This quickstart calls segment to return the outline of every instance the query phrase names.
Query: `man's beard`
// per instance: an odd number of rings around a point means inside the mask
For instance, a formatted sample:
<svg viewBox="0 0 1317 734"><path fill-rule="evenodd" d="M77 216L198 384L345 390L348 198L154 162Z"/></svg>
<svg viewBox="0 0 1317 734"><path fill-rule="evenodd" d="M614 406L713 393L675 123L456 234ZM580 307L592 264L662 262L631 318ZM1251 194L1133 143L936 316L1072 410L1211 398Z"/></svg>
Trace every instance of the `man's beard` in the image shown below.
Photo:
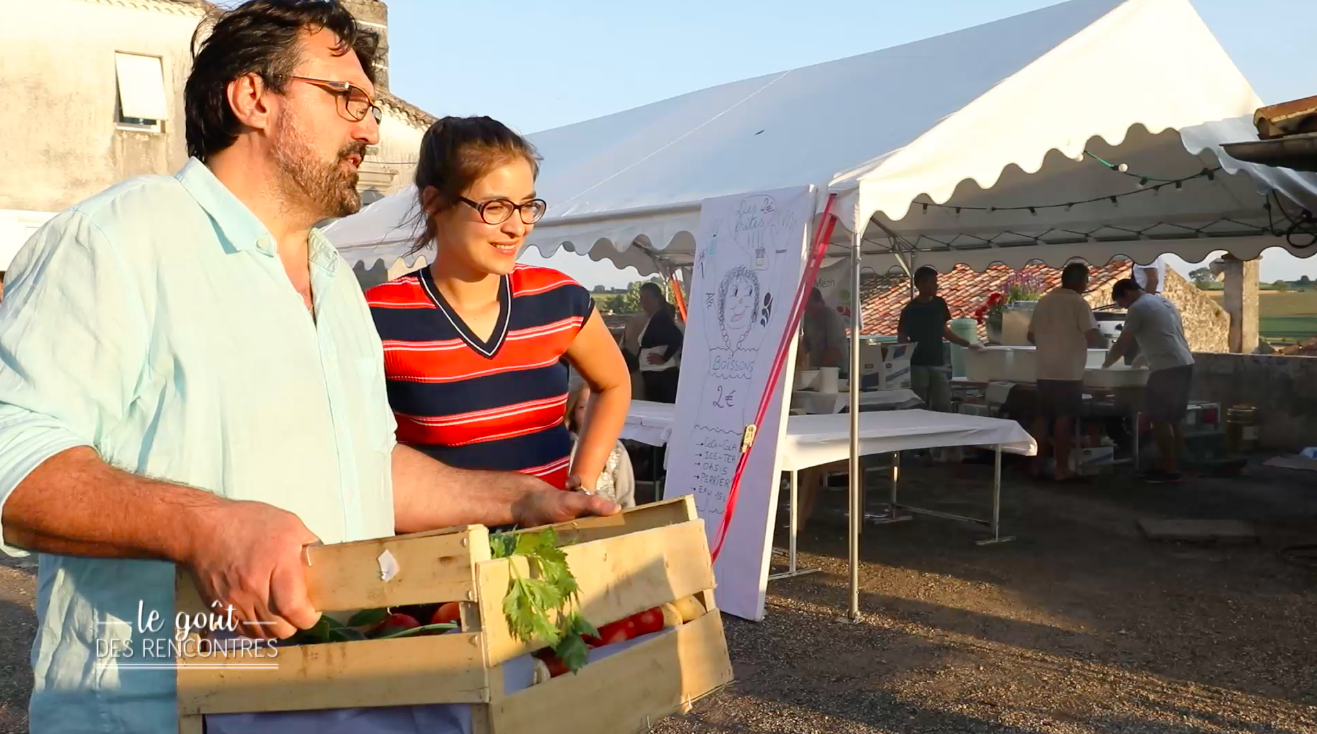
<svg viewBox="0 0 1317 734"><path fill-rule="evenodd" d="M299 203L309 207L317 220L344 217L358 212L361 207L360 195L356 188L359 177L358 173L344 167L343 162L354 153L364 159L366 143L355 141L340 149L332 162L323 162L298 125L287 115L283 115L277 124L277 145L274 150L274 162L285 177L285 195L289 197L289 204Z"/></svg>

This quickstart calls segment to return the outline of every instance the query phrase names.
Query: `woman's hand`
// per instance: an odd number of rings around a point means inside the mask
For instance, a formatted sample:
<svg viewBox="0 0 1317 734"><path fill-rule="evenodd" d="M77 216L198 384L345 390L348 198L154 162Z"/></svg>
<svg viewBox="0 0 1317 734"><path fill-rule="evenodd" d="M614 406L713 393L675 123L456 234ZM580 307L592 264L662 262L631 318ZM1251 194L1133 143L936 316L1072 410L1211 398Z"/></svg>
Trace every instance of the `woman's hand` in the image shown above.
<svg viewBox="0 0 1317 734"><path fill-rule="evenodd" d="M581 517L594 516L609 516L617 514L621 511L620 506L602 497L582 492L563 491L555 489L549 489L529 492L513 506L514 523L517 527L528 528L567 522Z"/></svg>
<svg viewBox="0 0 1317 734"><path fill-rule="evenodd" d="M650 353L647 357L647 362L652 365L660 364L664 361L661 355L657 353Z"/></svg>

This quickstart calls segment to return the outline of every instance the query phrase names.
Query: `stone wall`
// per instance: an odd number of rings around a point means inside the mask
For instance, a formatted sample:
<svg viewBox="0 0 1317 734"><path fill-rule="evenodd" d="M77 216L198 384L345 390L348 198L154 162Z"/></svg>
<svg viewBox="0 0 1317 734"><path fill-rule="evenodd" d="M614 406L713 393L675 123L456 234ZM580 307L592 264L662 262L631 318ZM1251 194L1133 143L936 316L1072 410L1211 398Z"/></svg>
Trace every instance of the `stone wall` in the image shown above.
<svg viewBox="0 0 1317 734"><path fill-rule="evenodd" d="M1259 446L1267 451L1296 452L1307 446L1317 445L1317 357L1209 353L1195 353L1195 373L1192 398L1221 403L1223 422L1227 408L1236 404L1248 404L1256 407L1255 422L1259 428Z"/></svg>
<svg viewBox="0 0 1317 734"><path fill-rule="evenodd" d="M1210 296L1172 269L1167 268L1167 281L1163 288L1163 295L1176 305L1181 314L1190 348L1196 352L1229 352L1230 316Z"/></svg>

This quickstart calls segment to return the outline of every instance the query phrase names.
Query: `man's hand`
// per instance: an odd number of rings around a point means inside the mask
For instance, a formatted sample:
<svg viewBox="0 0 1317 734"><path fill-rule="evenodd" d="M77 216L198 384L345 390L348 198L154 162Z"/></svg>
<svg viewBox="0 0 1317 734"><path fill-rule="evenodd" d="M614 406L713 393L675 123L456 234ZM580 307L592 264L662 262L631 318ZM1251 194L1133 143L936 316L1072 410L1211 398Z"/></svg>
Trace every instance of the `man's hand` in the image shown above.
<svg viewBox="0 0 1317 734"><path fill-rule="evenodd" d="M663 363L663 359L661 355L657 353L650 353L647 357L647 362L650 364L655 365Z"/></svg>
<svg viewBox="0 0 1317 734"><path fill-rule="evenodd" d="M536 490L528 493L513 506L514 524L519 527L533 527L567 522L582 516L609 516L617 514L621 511L620 506L602 497L581 492L563 491L551 488L544 490Z"/></svg>
<svg viewBox="0 0 1317 734"><path fill-rule="evenodd" d="M307 596L302 557L304 547L318 542L318 538L293 514L263 503L243 501L225 504L215 515L214 520L195 530L193 546L183 562L191 572L205 603L220 602L211 612L226 613L230 605L238 625L237 633L252 638L284 639L294 634L297 629L308 629L318 622L320 615L312 606Z"/></svg>

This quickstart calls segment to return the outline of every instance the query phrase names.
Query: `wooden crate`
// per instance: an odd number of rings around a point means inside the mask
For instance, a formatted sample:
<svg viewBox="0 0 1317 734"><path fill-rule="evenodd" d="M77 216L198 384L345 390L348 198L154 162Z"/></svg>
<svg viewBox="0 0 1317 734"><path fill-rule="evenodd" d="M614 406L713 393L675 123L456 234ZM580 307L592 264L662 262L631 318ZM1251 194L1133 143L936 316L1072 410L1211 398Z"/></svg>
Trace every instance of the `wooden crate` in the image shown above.
<svg viewBox="0 0 1317 734"><path fill-rule="evenodd" d="M514 562L524 576L528 571L525 558L491 560L487 528L474 526L311 548L305 568L310 599L318 611L329 612L463 600L462 630L444 635L279 647L274 669L241 668L214 657L177 659L179 734L201 734L205 715L436 704L471 704L474 734L623 734L642 730L662 717L688 709L692 701L732 681L732 672L721 621L714 599L714 579L704 528L689 497L639 507L609 518L589 518L555 526L580 589L583 616L597 627L693 594L703 602L706 614L580 669L516 692L504 693L502 665L539 647L516 640L509 631L501 607ZM178 573L176 610L193 614L205 610L190 577ZM383 581L379 559L386 550L397 560L397 575ZM589 713L583 716L562 715L574 711Z"/></svg>

